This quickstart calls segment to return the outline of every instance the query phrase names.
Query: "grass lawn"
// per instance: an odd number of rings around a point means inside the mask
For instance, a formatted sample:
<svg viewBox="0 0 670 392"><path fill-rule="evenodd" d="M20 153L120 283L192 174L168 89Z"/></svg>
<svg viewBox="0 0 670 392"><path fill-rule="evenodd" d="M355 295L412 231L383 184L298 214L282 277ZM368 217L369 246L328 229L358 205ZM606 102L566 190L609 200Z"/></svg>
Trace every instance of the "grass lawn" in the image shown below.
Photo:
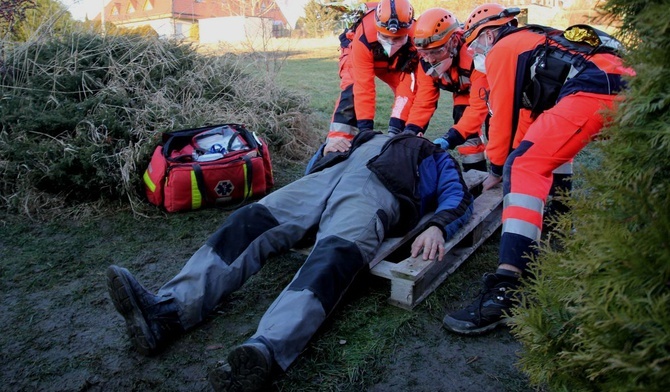
<svg viewBox="0 0 670 392"><path fill-rule="evenodd" d="M105 287L105 270L110 263L126 267L150 290L155 290L179 271L187 259L231 212L213 209L167 215L157 209L140 218L124 206L84 217L63 216L46 223L0 212L0 317L1 376L4 390L78 391L208 391L207 371L227 355L228 349L252 335L262 314L304 261L304 256L292 253L274 258L238 292L230 296L212 316L155 357L143 358L130 347L121 317L114 310ZM505 329L483 338L466 339L446 333L440 326L445 312L459 307L471 298L470 284L496 266L498 235L494 235L479 251L411 313L387 304L390 283L367 275L358 282L288 372L277 376L272 391L528 391L527 379L514 368L518 346ZM313 109L323 118L324 134L338 93L337 52L331 45L293 51L278 73L279 82L309 94ZM438 136L450 125L451 105L448 94L444 94L428 137ZM305 162L282 163L274 166L278 188L302 175ZM390 88L378 86L380 98L376 121L381 130L385 130L391 103Z"/></svg>

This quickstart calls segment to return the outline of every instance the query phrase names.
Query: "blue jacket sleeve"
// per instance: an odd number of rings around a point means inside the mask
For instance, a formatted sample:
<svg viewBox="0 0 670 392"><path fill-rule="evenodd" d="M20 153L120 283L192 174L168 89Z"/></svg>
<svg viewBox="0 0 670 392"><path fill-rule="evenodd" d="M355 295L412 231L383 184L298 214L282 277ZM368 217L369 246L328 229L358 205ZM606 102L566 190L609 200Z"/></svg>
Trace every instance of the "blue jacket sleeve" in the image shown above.
<svg viewBox="0 0 670 392"><path fill-rule="evenodd" d="M456 162L447 152L440 150L430 158L423 161L420 167L420 191L422 198L422 207L435 207L435 214L428 220L428 225L436 226L442 230L446 240L450 239L457 231L463 227L472 214L474 198L467 189Z"/></svg>
<svg viewBox="0 0 670 392"><path fill-rule="evenodd" d="M308 175L309 174L312 168L316 162L317 161L323 156L323 151L326 145L324 142L317 151L309 161L306 167L304 175Z"/></svg>

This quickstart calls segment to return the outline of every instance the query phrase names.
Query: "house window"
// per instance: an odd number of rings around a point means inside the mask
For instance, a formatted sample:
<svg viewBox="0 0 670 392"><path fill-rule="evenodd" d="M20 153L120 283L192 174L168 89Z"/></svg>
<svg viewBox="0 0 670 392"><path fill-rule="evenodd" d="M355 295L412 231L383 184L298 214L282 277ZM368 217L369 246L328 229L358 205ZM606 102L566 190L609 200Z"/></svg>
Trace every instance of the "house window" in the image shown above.
<svg viewBox="0 0 670 392"><path fill-rule="evenodd" d="M129 2L127 8L127 13L130 14L135 12L135 9L132 3L133 2Z"/></svg>
<svg viewBox="0 0 670 392"><path fill-rule="evenodd" d="M143 10L146 11L152 10L153 8L152 0L146 0L143 7Z"/></svg>
<svg viewBox="0 0 670 392"><path fill-rule="evenodd" d="M111 15L112 15L116 16L120 14L120 4L116 2L112 8Z"/></svg>
<svg viewBox="0 0 670 392"><path fill-rule="evenodd" d="M175 23L174 27L175 29L175 38L181 39L185 38L184 32L186 25L185 27L183 23Z"/></svg>

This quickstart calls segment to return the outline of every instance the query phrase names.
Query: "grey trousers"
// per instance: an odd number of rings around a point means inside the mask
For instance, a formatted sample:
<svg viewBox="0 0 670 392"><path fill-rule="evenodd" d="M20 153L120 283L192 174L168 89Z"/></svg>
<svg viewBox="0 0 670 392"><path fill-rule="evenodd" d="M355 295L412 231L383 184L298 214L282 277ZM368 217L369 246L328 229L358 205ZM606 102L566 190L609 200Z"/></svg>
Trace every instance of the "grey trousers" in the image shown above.
<svg viewBox="0 0 670 392"><path fill-rule="evenodd" d="M180 308L180 321L187 330L200 322L227 296L239 288L249 277L258 272L269 256L288 250L300 241L310 229L317 228L316 241L312 251L289 285L282 291L263 316L253 337L261 340L268 345L278 365L285 370L289 367L342 297L356 275L363 270L375 255L389 227L397 223L399 216L399 202L366 167L368 160L377 155L388 136L378 135L354 151L346 161L324 170L304 177L268 195L256 203L241 208L231 215L221 227L188 261L179 273L159 290L159 295L173 297Z"/></svg>

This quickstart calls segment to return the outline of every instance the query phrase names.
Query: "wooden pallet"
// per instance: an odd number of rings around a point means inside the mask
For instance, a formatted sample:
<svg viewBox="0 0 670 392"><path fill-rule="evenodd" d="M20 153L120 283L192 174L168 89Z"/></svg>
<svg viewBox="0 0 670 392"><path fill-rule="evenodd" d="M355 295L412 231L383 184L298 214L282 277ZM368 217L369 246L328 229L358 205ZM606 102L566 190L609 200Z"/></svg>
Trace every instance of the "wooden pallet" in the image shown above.
<svg viewBox="0 0 670 392"><path fill-rule="evenodd" d="M423 300L431 293L451 274L487 239L500 227L502 212L502 190L500 186L485 192L481 193L481 184L486 177L486 173L472 170L464 173L464 179L472 193L476 195L473 214L468 222L455 236L445 243L445 258L441 261L424 261L421 257L413 258L406 258L398 262L389 261L401 254L407 255L412 242L424 229L424 224L429 218L430 214L424 217L417 227L405 236L396 238L389 238L384 241L377 255L370 264L371 274L391 280L391 293L388 303L410 310Z"/></svg>

